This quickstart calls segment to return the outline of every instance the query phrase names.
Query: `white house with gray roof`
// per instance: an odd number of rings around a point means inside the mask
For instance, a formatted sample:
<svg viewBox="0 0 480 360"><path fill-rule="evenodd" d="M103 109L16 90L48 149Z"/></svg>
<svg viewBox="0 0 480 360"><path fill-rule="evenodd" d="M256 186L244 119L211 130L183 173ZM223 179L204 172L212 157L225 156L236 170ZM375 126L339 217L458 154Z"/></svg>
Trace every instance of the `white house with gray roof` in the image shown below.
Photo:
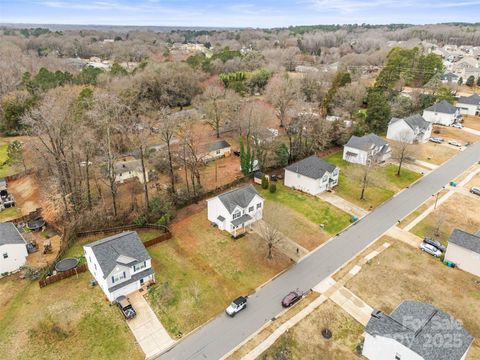
<svg viewBox="0 0 480 360"><path fill-rule="evenodd" d="M460 119L460 113L459 109L451 104L445 100L443 100L427 108L423 112L423 118L428 121L432 123L448 126L453 124Z"/></svg>
<svg viewBox="0 0 480 360"><path fill-rule="evenodd" d="M432 129L432 123L428 122L421 116L417 114L406 118L392 118L389 124L387 132L387 139L398 141L405 143L423 143L427 142L431 135Z"/></svg>
<svg viewBox="0 0 480 360"><path fill-rule="evenodd" d="M100 240L88 244L83 247L88 269L100 286L109 300L113 301L122 295L126 296L155 281L154 272L151 266L151 258L148 253L137 233L133 231L128 231Z"/></svg>
<svg viewBox="0 0 480 360"><path fill-rule="evenodd" d="M317 195L332 188L338 184L339 170L335 165L330 164L316 156L310 156L285 168L284 185L288 187L308 193L312 195Z"/></svg>
<svg viewBox="0 0 480 360"><path fill-rule="evenodd" d="M382 138L372 133L359 137L353 135L344 146L343 159L348 162L357 164L366 165L368 161L373 159L377 162L383 162L387 160L391 157L391 149L389 144Z"/></svg>
<svg viewBox="0 0 480 360"><path fill-rule="evenodd" d="M26 242L14 224L10 222L0 223L0 275L17 271L21 266L25 265L28 254L26 246Z"/></svg>
<svg viewBox="0 0 480 360"><path fill-rule="evenodd" d="M249 185L222 194L213 198L207 200L208 208L208 219L211 223L216 225L220 230L224 230L236 237L244 232L255 222L262 219L264 200L257 192L253 185Z"/></svg>
<svg viewBox="0 0 480 360"><path fill-rule="evenodd" d="M137 178L139 182L143 184L144 182L143 170L142 169L141 160L123 160L115 163L114 166L115 177L115 181L119 183L123 183L127 180ZM145 173L146 181L147 182L149 181L147 169Z"/></svg>
<svg viewBox="0 0 480 360"><path fill-rule="evenodd" d="M469 233L456 228L452 233L449 239L447 249L445 256L445 259L450 261L457 265L461 269L480 277L480 231L475 234Z"/></svg>
<svg viewBox="0 0 480 360"><path fill-rule="evenodd" d="M409 300L403 302L389 315L377 310L373 311L370 319L365 328L365 338L362 355L371 360L464 360L474 339L463 327L460 323L447 313L429 304Z"/></svg>
<svg viewBox="0 0 480 360"><path fill-rule="evenodd" d="M463 96L459 98L456 105L459 110L461 114L471 116L480 115L480 95L476 94L467 97Z"/></svg>
<svg viewBox="0 0 480 360"><path fill-rule="evenodd" d="M227 157L231 155L231 145L227 141L220 139L215 141L204 146L205 153L202 159L206 162L218 159L223 157Z"/></svg>

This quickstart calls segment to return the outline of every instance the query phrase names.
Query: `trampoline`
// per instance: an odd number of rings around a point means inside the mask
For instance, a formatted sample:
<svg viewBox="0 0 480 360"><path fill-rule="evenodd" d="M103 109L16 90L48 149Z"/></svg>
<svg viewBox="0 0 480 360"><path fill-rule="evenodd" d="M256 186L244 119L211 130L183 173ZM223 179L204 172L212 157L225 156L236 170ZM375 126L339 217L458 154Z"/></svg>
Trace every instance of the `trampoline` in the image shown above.
<svg viewBox="0 0 480 360"><path fill-rule="evenodd" d="M45 220L42 219L44 218L39 218L37 219L36 219L27 223L27 228L32 231L37 231L41 229L45 224Z"/></svg>
<svg viewBox="0 0 480 360"><path fill-rule="evenodd" d="M74 258L66 258L56 263L55 267L56 271L61 272L67 271L74 268L78 265L79 261L78 259Z"/></svg>

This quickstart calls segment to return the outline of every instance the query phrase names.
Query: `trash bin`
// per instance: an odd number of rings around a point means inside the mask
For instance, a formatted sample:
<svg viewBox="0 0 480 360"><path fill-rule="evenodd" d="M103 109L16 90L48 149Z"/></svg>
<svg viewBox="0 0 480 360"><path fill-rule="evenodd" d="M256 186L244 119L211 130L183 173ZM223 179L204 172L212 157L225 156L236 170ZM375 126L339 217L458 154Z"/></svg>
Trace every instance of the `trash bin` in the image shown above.
<svg viewBox="0 0 480 360"><path fill-rule="evenodd" d="M352 215L351 221L354 222L358 221L358 217L354 215L353 217Z"/></svg>
<svg viewBox="0 0 480 360"><path fill-rule="evenodd" d="M453 181L451 181L450 184L452 187L456 187L457 186L457 182Z"/></svg>

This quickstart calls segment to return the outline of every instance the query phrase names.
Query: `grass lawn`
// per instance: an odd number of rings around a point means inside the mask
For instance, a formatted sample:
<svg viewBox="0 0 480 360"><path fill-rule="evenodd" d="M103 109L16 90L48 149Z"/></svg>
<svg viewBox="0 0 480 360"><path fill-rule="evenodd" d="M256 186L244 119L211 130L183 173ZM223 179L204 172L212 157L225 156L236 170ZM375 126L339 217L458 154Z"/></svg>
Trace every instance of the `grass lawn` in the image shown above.
<svg viewBox="0 0 480 360"><path fill-rule="evenodd" d="M331 235L339 232L350 224L350 215L330 204L316 197L297 191L287 188L282 184L277 181L277 191L273 194L268 191L263 189L259 186L257 186L257 191L268 201L281 203L306 217L307 219L315 224L324 224L324 230Z"/></svg>
<svg viewBox="0 0 480 360"><path fill-rule="evenodd" d="M478 278L461 270L448 268L431 256L392 238L384 237L392 245L368 263L364 265L359 273L347 282L346 286L371 306L388 313L392 311L404 300L416 300L431 304L450 314L462 322L467 331L476 339L467 359L480 359L480 311L480 288L478 284Z"/></svg>
<svg viewBox="0 0 480 360"><path fill-rule="evenodd" d="M452 195L449 199L442 204L438 206L436 210L431 213L411 230L415 234L421 237L429 236L437 239L444 244L447 244L448 239L455 228L474 233L480 228L480 219L478 216L479 204L479 200L462 194L457 193Z"/></svg>
<svg viewBox="0 0 480 360"><path fill-rule="evenodd" d="M291 262L286 256L275 252L272 261L266 258L266 246L263 240L251 233L234 241L229 234L212 227L207 218L206 210L171 225L173 238L167 241L148 248L156 274L157 284L149 289L147 298L163 324L173 337L177 337L188 333L222 311L237 296L247 294L289 266Z"/></svg>
<svg viewBox="0 0 480 360"><path fill-rule="evenodd" d="M88 284L90 273L81 273L78 278L72 277L40 289L38 283L20 279L16 276L0 279L0 291L2 295L2 305L0 309L0 349L3 359L140 359L144 358L118 308L109 305L104 299L104 295L99 287L91 288Z"/></svg>
<svg viewBox="0 0 480 360"><path fill-rule="evenodd" d="M328 299L313 312L283 335L263 354L258 358L267 360L284 359L320 359L324 360L345 359L355 360L360 358L354 352L356 347L360 342L364 331L363 326L346 313L339 307ZM321 334L322 330L327 324L333 335L330 340L325 340Z"/></svg>
<svg viewBox="0 0 480 360"><path fill-rule="evenodd" d="M401 176L396 176L397 166L391 164L383 165L373 170L369 176L371 184L367 188L365 194L365 200L360 200L361 188L361 179L358 174L364 166L348 163L342 159L343 153L339 152L325 158L327 162L334 164L340 168L339 184L334 190L338 195L359 206L367 209L376 207L393 196L397 192L406 187L423 175L406 169L401 169Z"/></svg>
<svg viewBox="0 0 480 360"><path fill-rule="evenodd" d="M5 209L1 211L0 212L0 222L10 221L11 220L22 216L21 211L16 207L13 207Z"/></svg>
<svg viewBox="0 0 480 360"><path fill-rule="evenodd" d="M115 234L102 234L100 235L95 235L79 238L72 247L68 249L64 257L79 257L83 256L83 246L88 243L108 237ZM140 229L136 230L141 240L145 242L155 238L161 235L163 232L155 229Z"/></svg>
<svg viewBox="0 0 480 360"><path fill-rule="evenodd" d="M0 178L10 175L10 165L3 164L8 160L7 152L8 148L8 144L3 144L1 145L0 146Z"/></svg>

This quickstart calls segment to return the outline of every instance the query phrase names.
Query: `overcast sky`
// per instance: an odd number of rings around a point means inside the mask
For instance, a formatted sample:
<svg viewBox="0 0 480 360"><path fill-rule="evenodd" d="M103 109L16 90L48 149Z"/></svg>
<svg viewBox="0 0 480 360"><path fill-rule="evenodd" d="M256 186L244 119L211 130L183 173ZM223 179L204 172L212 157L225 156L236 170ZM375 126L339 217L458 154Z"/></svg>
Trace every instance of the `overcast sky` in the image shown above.
<svg viewBox="0 0 480 360"><path fill-rule="evenodd" d="M136 25L181 26L244 27L280 27L292 25L362 23L378 24L393 23L409 23L418 24L448 22L473 22L480 21L480 1L468 0L275 0L249 1L216 0L0 0L0 22L7 23L93 24L104 25Z"/></svg>

